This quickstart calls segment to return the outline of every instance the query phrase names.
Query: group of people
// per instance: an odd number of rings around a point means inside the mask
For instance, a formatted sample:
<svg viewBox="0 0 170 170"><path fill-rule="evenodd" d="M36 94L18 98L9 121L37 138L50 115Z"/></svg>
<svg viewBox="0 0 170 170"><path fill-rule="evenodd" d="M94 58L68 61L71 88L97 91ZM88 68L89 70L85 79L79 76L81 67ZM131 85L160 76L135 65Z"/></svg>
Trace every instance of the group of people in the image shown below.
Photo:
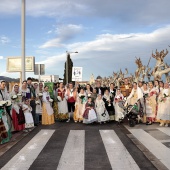
<svg viewBox="0 0 170 170"><path fill-rule="evenodd" d="M7 92L6 81L0 81L0 143L2 144L9 141L13 132L23 131L27 132L32 130L33 127L41 123L43 125L50 125L55 123L55 120L69 122L72 117L75 123L80 122L87 124L97 122L101 124L111 121L119 121L123 119L125 114L124 109L120 107L119 103L123 101L125 102L124 106L133 105L137 103L139 107L143 109L142 116L142 121L148 125L150 125L154 122L160 122L160 126L168 126L170 119L170 87L168 83L164 83L161 81L147 82L135 82L131 84L126 77L124 83L119 87L115 87L115 83L111 83L109 87L101 87L101 83L99 81L93 88L89 83L84 87L77 85L74 87L73 83L69 83L67 86L62 83L54 83L53 93L52 97L49 92L49 87L40 82L41 83L33 83L31 78L29 78L25 81L23 81L21 86L15 84L11 92Z"/></svg>

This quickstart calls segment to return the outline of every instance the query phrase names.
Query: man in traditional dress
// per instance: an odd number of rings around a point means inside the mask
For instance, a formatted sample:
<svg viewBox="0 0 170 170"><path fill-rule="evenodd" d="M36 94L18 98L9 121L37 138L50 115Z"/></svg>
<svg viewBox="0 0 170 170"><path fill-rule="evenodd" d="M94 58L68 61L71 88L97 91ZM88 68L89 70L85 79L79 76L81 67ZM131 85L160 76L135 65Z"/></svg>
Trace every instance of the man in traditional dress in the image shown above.
<svg viewBox="0 0 170 170"><path fill-rule="evenodd" d="M33 117L34 123L36 122L36 102L35 104L36 95L34 86L32 84L32 79L33 78L29 77L27 79L27 86L28 92L26 96L26 98L30 99L30 105L32 108L32 112L31 112ZM33 124L35 125L33 126L37 126L37 124Z"/></svg>
<svg viewBox="0 0 170 170"><path fill-rule="evenodd" d="M73 88L73 83L69 83L69 86L66 91L65 96L67 100L68 110L68 118L67 122L71 121L70 120L71 111L73 113L75 110L75 104L77 92L76 89Z"/></svg>
<svg viewBox="0 0 170 170"><path fill-rule="evenodd" d="M105 95L104 94L105 89L102 87L101 88L101 83L99 82L98 81L96 86L97 94Z"/></svg>
<svg viewBox="0 0 170 170"><path fill-rule="evenodd" d="M5 106L1 106L0 113L0 144L2 144L10 141L12 134L11 136L12 123L12 119L10 113L10 108ZM9 100L9 95L6 88L6 83L4 80L0 81L0 102L3 103L3 100L5 104L5 101Z"/></svg>
<svg viewBox="0 0 170 170"><path fill-rule="evenodd" d="M128 78L125 78L124 80L124 84L121 86L120 87L122 93L124 97L128 97L132 90L132 86L129 82Z"/></svg>

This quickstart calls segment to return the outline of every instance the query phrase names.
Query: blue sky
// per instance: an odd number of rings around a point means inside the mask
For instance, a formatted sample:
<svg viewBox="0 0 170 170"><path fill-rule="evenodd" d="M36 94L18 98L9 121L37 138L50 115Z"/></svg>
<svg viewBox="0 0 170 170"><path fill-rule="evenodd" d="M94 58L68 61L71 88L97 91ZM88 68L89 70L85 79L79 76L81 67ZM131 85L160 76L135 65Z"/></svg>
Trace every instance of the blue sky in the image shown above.
<svg viewBox="0 0 170 170"><path fill-rule="evenodd" d="M166 49L170 50L168 46L170 43L170 19L169 21L170 12L169 8L170 4L170 0L145 0L141 1L133 0L76 0L72 1L48 0L26 0L26 56L35 56L36 63L46 63L46 75L58 75L63 78L64 63L66 59L66 51L78 51L78 54L71 54L74 66L83 67L83 80L89 80L91 74L93 73L95 77L99 76L108 76L112 75L112 72L127 68L130 73L134 73L136 68L135 61L135 57L140 57L144 65L146 66L152 51ZM21 0L0 0L0 75L3 75L11 77L19 77L19 74L7 73L6 70L6 57L11 56L21 56ZM152 58L150 66L154 67L156 61ZM169 53L164 60L170 64ZM34 76L33 73L27 73L26 76Z"/></svg>

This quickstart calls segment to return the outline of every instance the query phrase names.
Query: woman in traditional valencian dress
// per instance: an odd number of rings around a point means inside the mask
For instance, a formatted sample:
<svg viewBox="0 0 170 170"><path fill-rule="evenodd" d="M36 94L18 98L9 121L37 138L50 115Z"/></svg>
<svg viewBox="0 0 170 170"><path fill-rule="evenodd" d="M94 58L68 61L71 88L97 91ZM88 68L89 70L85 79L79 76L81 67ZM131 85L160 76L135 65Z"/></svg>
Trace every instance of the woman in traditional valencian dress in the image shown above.
<svg viewBox="0 0 170 170"><path fill-rule="evenodd" d="M22 110L22 97L21 95L23 94L19 93L19 85L17 84L15 84L12 91L10 95L11 96L12 104L12 119L14 130L15 131L20 131L25 129L25 119L24 114Z"/></svg>
<svg viewBox="0 0 170 170"><path fill-rule="evenodd" d="M1 140L0 144L5 144L3 143L9 142L12 136L11 132L13 127L12 122L12 120L10 112L11 108L10 106L6 106L6 101L9 100L9 95L6 88L6 82L3 80L1 80L0 83L0 101L3 106L2 107L0 113L0 131L1 131L0 133L2 138L0 140ZM5 106L4 104L5 102ZM3 135L4 133L4 137Z"/></svg>
<svg viewBox="0 0 170 170"><path fill-rule="evenodd" d="M82 122L83 120L83 116L85 109L85 105L87 101L87 97L86 93L82 87L80 90L80 92L77 96L77 97L75 105L75 109L73 117L73 118L75 122L79 121L77 122Z"/></svg>
<svg viewBox="0 0 170 170"><path fill-rule="evenodd" d="M61 83L60 82L59 87L57 91L58 97L57 96L58 106L58 112L57 119L60 121L67 120L68 118L68 111L67 102L65 97L65 93L66 91L63 85L63 83Z"/></svg>
<svg viewBox="0 0 170 170"><path fill-rule="evenodd" d="M85 106L85 111L83 115L83 119L84 117L83 122L83 123L88 124L92 123L97 121L97 118L96 113L94 109L94 103L92 102L92 98L90 97L88 97L88 100Z"/></svg>
<svg viewBox="0 0 170 170"><path fill-rule="evenodd" d="M26 99L26 94L29 93L29 89L27 87L27 81L26 80L22 82L22 86L21 86L20 90L19 90L22 95L23 100L25 97Z"/></svg>
<svg viewBox="0 0 170 170"><path fill-rule="evenodd" d="M158 98L158 106L157 119L160 120L160 126L164 126L164 124L167 128L168 127L168 123L170 123L170 91L169 84L167 83L164 84L164 88L163 91L162 89Z"/></svg>
<svg viewBox="0 0 170 170"><path fill-rule="evenodd" d="M90 97L92 93L92 89L93 90L91 86L89 85L91 84L87 84L86 87L86 91L85 91L87 96Z"/></svg>
<svg viewBox="0 0 170 170"><path fill-rule="evenodd" d="M124 113L123 115L124 111L123 109L119 107L119 102L123 101L124 97L123 94L122 94L120 89L117 89L114 100L115 114L115 121L119 121L118 122L124 118Z"/></svg>
<svg viewBox="0 0 170 170"><path fill-rule="evenodd" d="M53 102L53 101L50 97L50 95L48 91L48 86L45 86L44 89L43 96L43 100L42 115L42 125L50 125L55 123L54 118L53 110L51 106L51 102Z"/></svg>
<svg viewBox="0 0 170 170"><path fill-rule="evenodd" d="M107 123L105 122L110 120L110 119L109 115L105 107L105 104L103 100L102 99L102 95L100 94L98 94L98 96L95 102L95 108L97 115L98 121L100 124L105 123Z"/></svg>
<svg viewBox="0 0 170 170"><path fill-rule="evenodd" d="M106 89L103 96L103 100L105 104L106 110L108 111L111 122L113 120L115 120L115 110L113 104L113 98L111 94L110 94L108 89Z"/></svg>
<svg viewBox="0 0 170 170"><path fill-rule="evenodd" d="M155 120L156 114L156 110L157 102L156 104L157 89L154 88L153 82L149 82L149 93L147 98L146 96L146 117L147 121L146 123L147 125L151 125Z"/></svg>

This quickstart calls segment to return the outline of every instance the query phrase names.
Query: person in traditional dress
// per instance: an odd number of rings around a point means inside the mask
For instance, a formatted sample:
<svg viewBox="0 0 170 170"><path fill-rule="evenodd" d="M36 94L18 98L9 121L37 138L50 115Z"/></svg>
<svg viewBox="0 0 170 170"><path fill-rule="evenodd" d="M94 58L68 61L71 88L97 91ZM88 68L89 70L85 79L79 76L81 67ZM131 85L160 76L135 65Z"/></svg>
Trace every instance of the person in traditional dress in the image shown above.
<svg viewBox="0 0 170 170"><path fill-rule="evenodd" d="M22 95L19 91L19 85L17 84L15 84L13 88L11 93L10 94L12 102L12 119L14 130L15 131L21 131L25 129L25 119L24 114L22 110Z"/></svg>
<svg viewBox="0 0 170 170"><path fill-rule="evenodd" d="M159 81L159 85L160 93L164 88L164 82L163 81Z"/></svg>
<svg viewBox="0 0 170 170"><path fill-rule="evenodd" d="M147 120L146 125L150 125L155 121L156 113L157 104L156 100L157 96L157 89L154 87L153 82L149 82L149 93L147 98L146 96L146 118Z"/></svg>
<svg viewBox="0 0 170 170"><path fill-rule="evenodd" d="M123 94L122 94L120 89L117 89L114 100L115 114L115 121L120 122L124 117L124 110L120 107L119 106L119 102L122 102L124 98Z"/></svg>
<svg viewBox="0 0 170 170"><path fill-rule="evenodd" d="M27 79L27 86L28 92L26 94L26 98L30 100L30 105L32 109L32 111L31 111L34 121L35 124L33 125L37 126L36 121L36 102L35 104L36 94L35 89L33 85L32 84L32 79L33 78L29 77Z"/></svg>
<svg viewBox="0 0 170 170"><path fill-rule="evenodd" d="M3 144L10 141L10 140L12 136L11 132L13 127L12 122L12 118L10 112L11 108L10 107L6 107L6 105L4 105L2 110L1 108L0 123L0 127L1 133L0 131L1 137L2 137L3 136L3 132L4 132L4 136L1 140L1 144ZM9 100L9 95L6 88L6 82L3 80L1 80L0 83L0 100L3 104L3 102L6 104L6 101ZM7 135L5 135L6 134L7 132Z"/></svg>
<svg viewBox="0 0 170 170"><path fill-rule="evenodd" d="M45 86L44 89L43 96L43 100L42 115L42 125L50 125L55 123L54 118L54 112L52 106L51 108L51 104L53 101L50 97L50 95L48 91L49 87L48 89L48 86Z"/></svg>
<svg viewBox="0 0 170 170"><path fill-rule="evenodd" d="M102 95L100 94L99 93L95 102L95 108L97 115L98 121L100 124L105 123L110 120L109 114L108 113L106 109L104 101L102 99Z"/></svg>
<svg viewBox="0 0 170 170"><path fill-rule="evenodd" d="M106 89L103 96L103 100L105 104L106 109L109 114L110 120L111 121L115 120L115 110L113 104L113 98L111 94L110 94L108 89Z"/></svg>
<svg viewBox="0 0 170 170"><path fill-rule="evenodd" d="M157 118L160 122L160 126L163 126L168 127L168 125L170 122L170 91L169 84L167 83L164 84L164 88L163 91L162 89L158 98L158 107Z"/></svg>
<svg viewBox="0 0 170 170"><path fill-rule="evenodd" d="M77 93L76 89L73 88L73 83L69 83L69 87L67 89L65 93L65 96L67 100L68 110L68 118L67 122L71 121L70 120L71 113L74 113L75 109L75 103L77 95Z"/></svg>
<svg viewBox="0 0 170 170"><path fill-rule="evenodd" d="M63 121L68 119L68 109L67 102L65 97L65 93L66 91L62 82L60 82L59 87L57 90L57 94L58 94L57 98L58 104L58 111L57 118L59 121Z"/></svg>
<svg viewBox="0 0 170 170"><path fill-rule="evenodd" d="M160 80L155 80L154 83L154 87L158 94L160 92L159 81Z"/></svg>
<svg viewBox="0 0 170 170"><path fill-rule="evenodd" d="M97 92L96 88L93 88L92 93L89 97L93 98L92 99L92 102L94 102L94 104L97 97Z"/></svg>
<svg viewBox="0 0 170 170"><path fill-rule="evenodd" d="M85 91L87 96L91 96L93 89L90 84L87 84L86 86L86 90Z"/></svg>
<svg viewBox="0 0 170 170"><path fill-rule="evenodd" d="M43 83L41 81L39 84L39 93L43 93L44 89L43 87Z"/></svg>
<svg viewBox="0 0 170 170"><path fill-rule="evenodd" d="M113 100L116 94L116 90L115 85L114 83L110 83L109 91L113 98Z"/></svg>
<svg viewBox="0 0 170 170"><path fill-rule="evenodd" d="M88 97L88 100L85 106L85 110L83 116L83 123L86 124L90 124L97 121L97 117L96 113L94 109L94 103L92 102L92 98L90 97Z"/></svg>
<svg viewBox="0 0 170 170"><path fill-rule="evenodd" d="M77 121L78 122L83 122L83 115L85 110L85 106L87 101L87 94L83 88L81 88L80 91L80 93L78 93L75 105L75 109L74 113L73 118L76 124Z"/></svg>
<svg viewBox="0 0 170 170"><path fill-rule="evenodd" d="M133 105L138 101L143 98L143 93L141 89L141 88L138 87L136 82L133 83L133 88L131 92L126 101L125 105L129 104L127 105Z"/></svg>
<svg viewBox="0 0 170 170"><path fill-rule="evenodd" d="M24 113L25 119L25 130L24 131L26 132L31 131L34 126L34 122L31 111L32 111L32 108L31 108L29 99L25 99L23 106L22 104L22 109Z"/></svg>
<svg viewBox="0 0 170 170"><path fill-rule="evenodd" d="M20 86L20 90L19 90L22 95L22 100L23 102L24 98L26 98L26 94L29 93L29 89L27 87L27 81L25 79L22 83L21 88Z"/></svg>
<svg viewBox="0 0 170 170"><path fill-rule="evenodd" d="M129 82L128 78L125 78L124 80L124 84L120 86L120 89L124 97L128 97L130 94L132 90L132 86Z"/></svg>
<svg viewBox="0 0 170 170"><path fill-rule="evenodd" d="M43 93L38 93L36 99L36 123L37 125L41 122L42 118L42 108L43 100L42 102Z"/></svg>
<svg viewBox="0 0 170 170"><path fill-rule="evenodd" d="M105 95L104 94L105 88L103 87L101 87L101 83L99 82L97 82L96 87L97 94Z"/></svg>

